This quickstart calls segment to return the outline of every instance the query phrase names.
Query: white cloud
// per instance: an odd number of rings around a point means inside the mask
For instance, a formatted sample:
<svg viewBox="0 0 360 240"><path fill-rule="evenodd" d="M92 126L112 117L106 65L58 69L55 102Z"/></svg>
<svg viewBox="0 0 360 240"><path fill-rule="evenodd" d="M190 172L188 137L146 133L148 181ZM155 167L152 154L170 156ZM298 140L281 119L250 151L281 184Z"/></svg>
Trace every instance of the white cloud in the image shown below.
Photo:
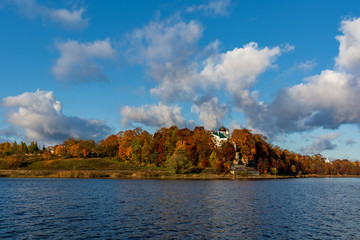
<svg viewBox="0 0 360 240"><path fill-rule="evenodd" d="M24 130L26 134L26 139L30 141L37 141L44 144L53 144L58 143L64 140L68 137L73 137L85 139L91 139L100 140L107 136L110 132L111 128L103 122L96 120L89 120L67 116L62 113L62 105L56 98L51 91L38 91L34 92L26 92L18 96L11 96L3 99L3 105L8 108L7 121L11 124Z"/></svg>
<svg viewBox="0 0 360 240"><path fill-rule="evenodd" d="M130 41L131 48L129 50L128 55L134 60L141 63L145 63L151 66L154 63L161 63L164 61L174 61L175 58L180 60L193 53L190 52L193 46L202 35L203 30L200 24L195 21L191 21L188 23L181 21L177 16L164 21L152 22L140 29L137 29L128 35L128 41Z"/></svg>
<svg viewBox="0 0 360 240"><path fill-rule="evenodd" d="M51 10L48 11L48 14L52 21L57 22L61 24L70 28L83 28L87 26L88 22L88 20L83 20L82 15L85 10L84 8L80 8L79 10L74 10L71 12L65 9L61 9Z"/></svg>
<svg viewBox="0 0 360 240"><path fill-rule="evenodd" d="M297 67L298 69L306 71L312 70L317 64L315 60L314 59L312 60L308 60L304 62L298 64Z"/></svg>
<svg viewBox="0 0 360 240"><path fill-rule="evenodd" d="M164 21L152 22L142 28L134 31L128 35L128 39L129 45L127 51L127 56L129 60L137 63L144 64L148 67L148 73L158 85L150 91L153 95L158 96L166 102L189 98L195 93L194 89L196 84L196 74L197 64L193 59L197 51L197 42L202 35L203 30L201 25L195 21L186 22L181 21L177 16Z"/></svg>
<svg viewBox="0 0 360 240"><path fill-rule="evenodd" d="M195 5L192 6L187 9L188 13L189 12L203 11L205 14L213 16L218 15L220 15L225 16L229 14L231 0L211 0L213 1L208 1L207 4Z"/></svg>
<svg viewBox="0 0 360 240"><path fill-rule="evenodd" d="M205 128L209 130L216 129L221 125L222 121L224 118L229 109L226 105L219 104L218 98L214 97L213 98L207 99L202 99L198 101L196 101L196 104L192 106L192 107L191 111L199 114L199 118L203 123Z"/></svg>
<svg viewBox="0 0 360 240"><path fill-rule="evenodd" d="M290 68L288 72L290 73L295 71L310 72L317 64L316 60L314 59L310 60L307 60L303 62L297 63L296 63Z"/></svg>
<svg viewBox="0 0 360 240"><path fill-rule="evenodd" d="M360 79L356 71L360 66L360 37L358 29L360 30L360 19L355 19L351 21L343 21L341 30L345 34L336 38L340 41L339 55L336 59L336 70L323 70L319 75L315 75L304 79L303 83L284 89L278 93L272 102L268 104L261 104L257 102L253 102L250 106L244 109L247 117L248 125L261 130L270 135L281 133L298 132L304 131L320 127L323 128L335 129L344 124L360 124L360 106L357 104L360 100Z"/></svg>
<svg viewBox="0 0 360 240"><path fill-rule="evenodd" d="M60 52L60 56L52 70L55 75L57 79L65 81L72 81L83 82L91 80L100 81L108 80L102 71L102 68L98 65L97 60L114 60L116 55L116 51L111 46L109 38L104 39L106 40L98 40L91 43L80 43L76 41L70 40L66 42L62 43L56 43L56 47Z"/></svg>
<svg viewBox="0 0 360 240"><path fill-rule="evenodd" d="M340 42L339 48L339 54L336 58L336 66L341 70L346 70L352 72L359 73L360 65L360 18L350 20L346 20L342 21L341 27L340 29L344 34L335 38Z"/></svg>
<svg viewBox="0 0 360 240"><path fill-rule="evenodd" d="M152 22L143 28L135 30L128 37L130 45L127 53L130 60L147 66L149 74L157 85L149 91L152 95L160 97L162 102L173 103L182 100L189 101L194 104L193 111L199 114L199 119L209 128L214 128L223 119L230 108L220 104L217 96L223 89L225 94L230 93L235 106L242 111L246 106L255 104L257 99L255 92L249 92L255 84L258 76L268 69L274 67L273 63L282 52L292 51L294 47L288 44L283 47L270 47L259 48L257 44L253 42L243 46L224 53L219 53L219 44L217 40L210 44L202 50L198 49L197 42L202 35L202 26L194 21L186 23L176 17L160 22ZM216 105L211 107L210 103L199 104L198 100L205 97L209 99L216 99Z"/></svg>
<svg viewBox="0 0 360 240"><path fill-rule="evenodd" d="M325 69L321 74L307 78L304 83L280 91L272 102L266 106L266 104L254 103L247 108L245 108L245 112L248 118L248 124L253 127L263 130L266 134L271 135L283 132L287 133L292 132L299 132L319 127L334 129L338 128L341 124L352 123L360 123L360 109L357 103L360 99L360 81L352 75Z"/></svg>
<svg viewBox="0 0 360 240"><path fill-rule="evenodd" d="M225 85L227 90L234 98L235 104L238 106L242 106L251 103L252 101L249 90L255 84L257 77L267 69L271 67L277 56L281 55L281 51L279 47L270 48L266 47L262 49L259 49L257 43L252 42L240 48L235 48L231 51L224 53L218 54L207 59L204 69L202 70L200 74L205 84L211 82L218 86Z"/></svg>
<svg viewBox="0 0 360 240"><path fill-rule="evenodd" d="M186 127L186 121L183 117L181 113L181 107L176 106L172 107L164 105L160 103L157 105L144 105L140 107L134 107L126 106L121 109L122 121L123 126L128 126L134 123L138 123L143 124L147 126L158 127L158 128L163 127L169 127L173 125L181 127Z"/></svg>
<svg viewBox="0 0 360 240"><path fill-rule="evenodd" d="M301 149L302 152L306 154L316 154L326 150L332 150L336 148L338 146L330 141L337 139L338 135L337 133L331 133L329 134L325 134L318 137L309 145L304 148Z"/></svg>
<svg viewBox="0 0 360 240"><path fill-rule="evenodd" d="M34 18L35 17L41 17L44 19L48 19L53 22L58 23L69 29L82 29L88 27L88 19L84 19L82 15L85 10L83 7L77 10L70 11L66 9L59 9L49 8L45 6L39 4L34 0L14 0L13 2L18 8L21 13L28 17Z"/></svg>

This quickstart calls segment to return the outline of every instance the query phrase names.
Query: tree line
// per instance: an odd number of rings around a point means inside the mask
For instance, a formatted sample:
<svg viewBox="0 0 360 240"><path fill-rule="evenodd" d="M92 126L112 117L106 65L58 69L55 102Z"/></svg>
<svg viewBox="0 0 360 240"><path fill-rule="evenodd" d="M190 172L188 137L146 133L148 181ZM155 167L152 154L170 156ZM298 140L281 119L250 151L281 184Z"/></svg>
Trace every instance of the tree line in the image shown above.
<svg viewBox="0 0 360 240"><path fill-rule="evenodd" d="M99 142L92 140L85 140L73 138L69 138L59 145L49 148L40 150L36 142L31 142L28 146L24 142L16 143L4 142L0 144L0 155L10 157L16 164L15 156L34 155L39 156L43 159L56 158L87 158L91 157L112 158L125 163L149 166L165 167L178 173L189 171L200 172L206 168L221 173L228 172L235 158L235 149L233 143L236 143L240 158L246 159L247 166L256 169L263 174L296 175L300 174L353 175L360 175L360 161L353 162L346 159L329 162L321 154L309 155L303 155L272 145L266 141L266 137L260 134L255 134L246 129L234 129L229 140L223 142L219 147L214 143L212 133L201 127L197 127L193 130L173 126L168 128L162 128L152 134L140 128L122 131L115 135L111 135Z"/></svg>

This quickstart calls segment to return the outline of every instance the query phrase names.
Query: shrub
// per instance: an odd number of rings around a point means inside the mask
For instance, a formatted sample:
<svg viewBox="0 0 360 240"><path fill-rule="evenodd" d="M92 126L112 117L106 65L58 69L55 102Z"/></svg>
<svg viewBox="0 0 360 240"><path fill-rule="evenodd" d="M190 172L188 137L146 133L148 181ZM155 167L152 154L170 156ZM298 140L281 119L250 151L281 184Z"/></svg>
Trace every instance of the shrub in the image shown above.
<svg viewBox="0 0 360 240"><path fill-rule="evenodd" d="M278 171L279 170L275 167L271 167L273 168L270 168L270 174L273 175L277 175Z"/></svg>
<svg viewBox="0 0 360 240"><path fill-rule="evenodd" d="M175 172L176 174L184 172L184 171L190 167L190 164L187 159L186 156L183 155L178 153L174 153L166 162L166 167L170 170Z"/></svg>
<svg viewBox="0 0 360 240"><path fill-rule="evenodd" d="M20 155L13 155L8 158L8 167L11 168L17 168L22 167L26 165L24 156Z"/></svg>

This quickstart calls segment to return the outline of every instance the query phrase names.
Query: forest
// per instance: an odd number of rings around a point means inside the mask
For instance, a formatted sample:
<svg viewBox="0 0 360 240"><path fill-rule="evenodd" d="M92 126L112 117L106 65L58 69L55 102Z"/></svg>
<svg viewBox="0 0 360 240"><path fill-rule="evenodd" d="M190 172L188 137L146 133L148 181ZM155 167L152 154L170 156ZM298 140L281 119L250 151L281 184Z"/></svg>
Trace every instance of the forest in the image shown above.
<svg viewBox="0 0 360 240"><path fill-rule="evenodd" d="M228 173L235 157L235 151L233 143L236 143L240 157L248 160L248 166L259 171L263 175L280 175L289 176L314 174L319 175L360 175L360 161L350 161L346 159L338 159L328 162L321 154L309 155L303 155L269 144L266 137L260 134L255 134L247 129L234 129L229 140L224 142L219 147L214 143L212 132L206 130L202 127L195 127L193 131L186 128L182 129L173 126L168 128L163 127L152 134L140 128L120 132L115 135L111 135L99 142L92 140L85 140L73 138L69 138L61 144L52 147L40 148L36 142L32 142L28 145L23 142L0 142L0 156L7 160L8 168L20 168L25 166L27 157L39 161L51 159L64 159L77 158L81 159L102 158L109 158L132 165L153 166L171 170L176 173L200 172L206 169L216 173Z"/></svg>

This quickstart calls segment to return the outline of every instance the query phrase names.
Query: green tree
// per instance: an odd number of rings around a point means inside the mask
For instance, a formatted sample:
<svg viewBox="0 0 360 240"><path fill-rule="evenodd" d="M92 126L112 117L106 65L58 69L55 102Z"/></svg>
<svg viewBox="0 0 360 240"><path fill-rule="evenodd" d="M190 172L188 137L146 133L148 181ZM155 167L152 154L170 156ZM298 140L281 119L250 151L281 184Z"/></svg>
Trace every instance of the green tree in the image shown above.
<svg viewBox="0 0 360 240"><path fill-rule="evenodd" d="M31 142L28 147L28 152L34 154L38 152L39 150L39 148L36 142Z"/></svg>
<svg viewBox="0 0 360 240"><path fill-rule="evenodd" d="M179 173L181 173L190 168L190 164L186 157L184 144L183 143L182 141L179 141L175 150L174 154L167 160L165 164L168 169L178 174Z"/></svg>

